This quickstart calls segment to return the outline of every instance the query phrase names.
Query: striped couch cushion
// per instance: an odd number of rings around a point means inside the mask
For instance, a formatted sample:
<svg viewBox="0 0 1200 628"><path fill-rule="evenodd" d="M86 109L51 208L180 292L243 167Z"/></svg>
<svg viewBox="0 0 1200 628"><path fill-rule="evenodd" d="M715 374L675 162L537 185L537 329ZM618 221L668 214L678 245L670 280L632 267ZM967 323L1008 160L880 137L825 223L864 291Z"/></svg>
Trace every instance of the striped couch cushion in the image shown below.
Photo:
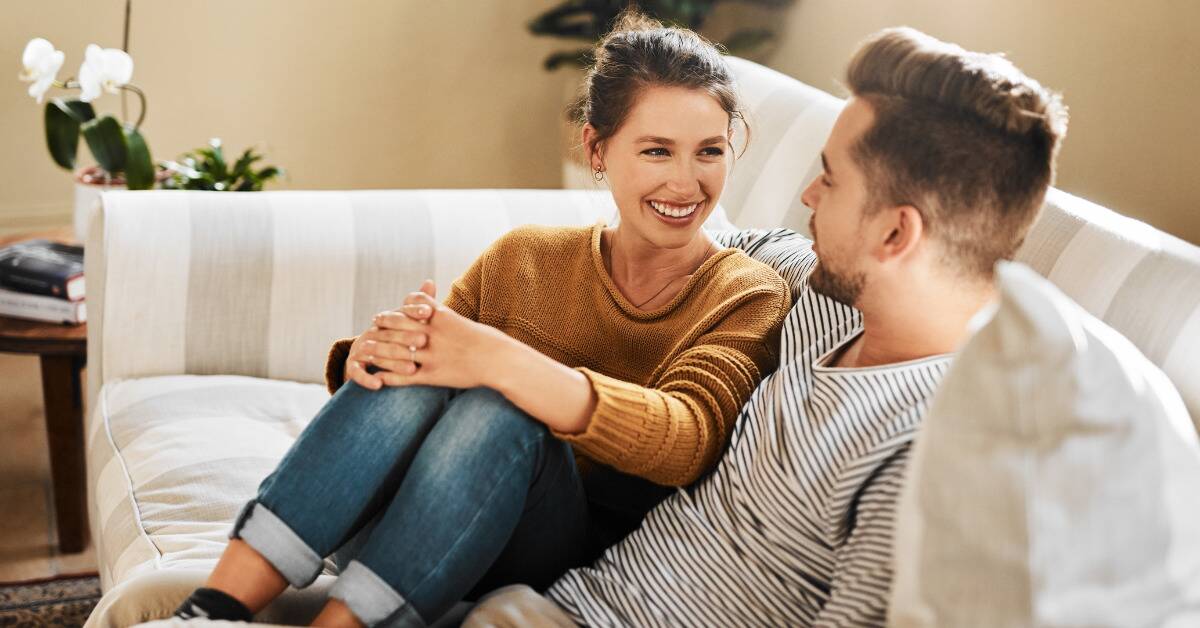
<svg viewBox="0 0 1200 628"><path fill-rule="evenodd" d="M323 386L240 376L175 375L122 380L105 385L87 434L89 475L94 478L90 513L103 589L154 569L210 568L227 541L227 534L238 509L254 494L260 480L271 472L291 444L329 397Z"/></svg>
<svg viewBox="0 0 1200 628"><path fill-rule="evenodd" d="M1200 328L1200 248L1142 223L1080 198L1052 189L1039 219L1016 257L1049 279L1084 308L1131 340L1147 358L1166 372L1182 396L1194 423L1200 428Z"/></svg>

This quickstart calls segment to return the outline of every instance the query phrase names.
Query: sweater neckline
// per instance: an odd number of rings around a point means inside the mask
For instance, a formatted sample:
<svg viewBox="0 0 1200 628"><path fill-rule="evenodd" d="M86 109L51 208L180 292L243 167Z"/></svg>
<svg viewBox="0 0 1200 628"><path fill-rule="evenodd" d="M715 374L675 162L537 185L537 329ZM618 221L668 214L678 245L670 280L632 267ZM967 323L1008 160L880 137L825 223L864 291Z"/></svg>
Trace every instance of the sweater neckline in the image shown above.
<svg viewBox="0 0 1200 628"><path fill-rule="evenodd" d="M718 264L727 257L736 253L739 249L725 248L719 250L702 263L687 282L669 302L653 310L642 310L633 305L620 291L605 267L601 251L601 233L607 225L604 221L598 221L592 228L590 244L594 270L617 306L627 315L633 318L645 320L657 318L668 314L687 298L697 284Z"/></svg>

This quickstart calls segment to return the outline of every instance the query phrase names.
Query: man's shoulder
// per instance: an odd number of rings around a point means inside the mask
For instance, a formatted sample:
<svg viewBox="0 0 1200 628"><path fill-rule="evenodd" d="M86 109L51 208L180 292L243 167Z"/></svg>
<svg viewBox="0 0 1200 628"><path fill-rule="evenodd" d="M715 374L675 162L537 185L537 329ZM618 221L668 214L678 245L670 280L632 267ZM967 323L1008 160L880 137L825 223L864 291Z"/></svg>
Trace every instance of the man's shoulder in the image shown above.
<svg viewBox="0 0 1200 628"><path fill-rule="evenodd" d="M714 234L714 239L723 246L740 249L748 258L771 269L775 273L782 278L790 292L791 302L796 303L807 286L807 279L817 260L816 256L812 249L812 241L804 235L789 229L778 228L767 230L761 229L721 232Z"/></svg>

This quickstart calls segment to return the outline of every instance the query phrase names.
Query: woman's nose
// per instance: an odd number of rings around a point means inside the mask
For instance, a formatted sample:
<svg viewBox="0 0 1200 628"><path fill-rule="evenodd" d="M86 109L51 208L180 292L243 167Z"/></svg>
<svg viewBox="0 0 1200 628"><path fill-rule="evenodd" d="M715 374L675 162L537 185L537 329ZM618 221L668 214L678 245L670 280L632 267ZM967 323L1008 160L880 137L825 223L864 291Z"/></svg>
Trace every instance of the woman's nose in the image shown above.
<svg viewBox="0 0 1200 628"><path fill-rule="evenodd" d="M687 199L691 199L700 188L700 183L695 170L690 164L684 162L676 165L668 182L668 188L671 192Z"/></svg>

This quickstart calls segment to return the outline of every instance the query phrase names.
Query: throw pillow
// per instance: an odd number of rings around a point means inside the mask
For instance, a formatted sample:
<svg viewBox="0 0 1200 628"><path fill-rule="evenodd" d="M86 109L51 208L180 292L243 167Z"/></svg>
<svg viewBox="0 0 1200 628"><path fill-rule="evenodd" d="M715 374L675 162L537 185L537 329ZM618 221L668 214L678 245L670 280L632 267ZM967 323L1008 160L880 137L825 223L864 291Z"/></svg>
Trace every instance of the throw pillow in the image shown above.
<svg viewBox="0 0 1200 628"><path fill-rule="evenodd" d="M919 432L897 516L894 581L888 623L897 626L1200 626L1200 444L1181 398L1166 376L1126 339L1081 308L1048 281L1023 265L1006 263L998 267L998 303L975 319L978 329L952 364Z"/></svg>

